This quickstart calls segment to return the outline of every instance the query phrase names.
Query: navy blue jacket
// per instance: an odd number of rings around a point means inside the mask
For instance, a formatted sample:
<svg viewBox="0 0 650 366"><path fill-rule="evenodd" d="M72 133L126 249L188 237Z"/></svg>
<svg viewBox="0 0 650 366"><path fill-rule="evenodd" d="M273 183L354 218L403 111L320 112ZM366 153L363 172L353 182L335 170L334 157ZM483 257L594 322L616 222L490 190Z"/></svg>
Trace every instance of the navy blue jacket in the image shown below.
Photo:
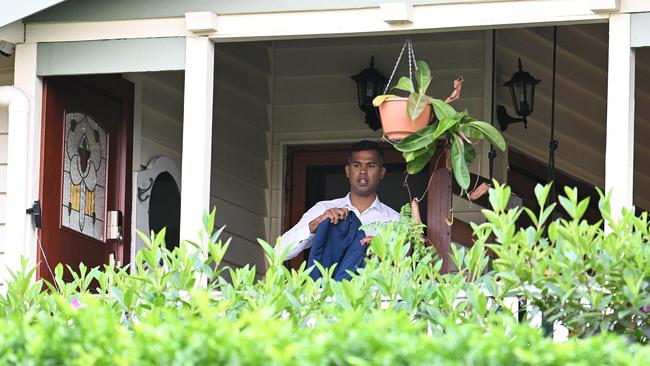
<svg viewBox="0 0 650 366"><path fill-rule="evenodd" d="M366 236L364 232L358 229L362 226L360 221L352 211L350 211L346 220L340 222L336 225L331 224L329 218L319 224L314 235L311 249L308 261L308 267L313 266L315 261L327 268L331 267L333 264L338 263L332 278L338 281L352 278L345 270L350 270L356 273L356 269L363 266L366 252L369 245L363 245L360 241ZM310 275L315 281L322 276L318 268L314 267Z"/></svg>

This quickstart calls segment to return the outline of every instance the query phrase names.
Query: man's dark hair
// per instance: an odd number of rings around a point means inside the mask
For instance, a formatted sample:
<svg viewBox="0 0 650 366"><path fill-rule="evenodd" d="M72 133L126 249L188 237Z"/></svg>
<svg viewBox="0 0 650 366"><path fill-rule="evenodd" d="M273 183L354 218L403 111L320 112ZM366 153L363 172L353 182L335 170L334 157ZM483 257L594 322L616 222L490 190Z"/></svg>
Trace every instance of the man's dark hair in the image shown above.
<svg viewBox="0 0 650 366"><path fill-rule="evenodd" d="M350 147L347 151L347 158L348 164L352 162L352 156L354 152L373 150L377 151L378 155L379 161L380 166L383 166L384 158L382 149L379 146L377 142L367 140L363 140L356 143Z"/></svg>

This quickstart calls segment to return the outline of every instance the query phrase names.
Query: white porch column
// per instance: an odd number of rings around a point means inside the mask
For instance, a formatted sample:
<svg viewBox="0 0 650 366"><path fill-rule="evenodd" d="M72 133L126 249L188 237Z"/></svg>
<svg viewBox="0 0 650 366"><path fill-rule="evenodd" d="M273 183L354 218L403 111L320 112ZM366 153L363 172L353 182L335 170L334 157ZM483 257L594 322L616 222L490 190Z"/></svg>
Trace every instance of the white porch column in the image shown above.
<svg viewBox="0 0 650 366"><path fill-rule="evenodd" d="M184 104L181 185L181 214L180 231L181 239L196 240L202 227L202 214L209 210L210 194L212 124L214 60L214 46L211 40L206 37L187 36L186 41Z"/></svg>
<svg viewBox="0 0 650 366"><path fill-rule="evenodd" d="M635 52L631 45L631 14L611 14L609 25L608 83L607 108L606 147L605 184L606 191L613 190L611 205L613 216L619 216L623 207L631 207L633 202L634 108L635 69Z"/></svg>
<svg viewBox="0 0 650 366"><path fill-rule="evenodd" d="M26 214L26 210L39 196L40 136L40 125L42 84L36 73L37 57L37 45L33 43L16 45L14 85L24 92L29 100L29 107L27 123L23 121L11 121L9 125L9 133L7 171L7 204L6 243L3 243L5 254L5 264L12 269L18 269L20 265L20 257L24 256L28 259L30 267L34 267L36 263L37 247L37 232L32 223L31 216Z"/></svg>

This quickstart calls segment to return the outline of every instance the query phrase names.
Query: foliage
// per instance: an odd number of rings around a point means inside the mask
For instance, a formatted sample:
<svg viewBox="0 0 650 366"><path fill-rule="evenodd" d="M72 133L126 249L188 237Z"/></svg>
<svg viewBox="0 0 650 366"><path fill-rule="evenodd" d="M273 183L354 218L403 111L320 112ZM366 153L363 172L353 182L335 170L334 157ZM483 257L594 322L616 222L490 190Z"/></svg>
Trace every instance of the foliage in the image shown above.
<svg viewBox="0 0 650 366"><path fill-rule="evenodd" d="M349 281L333 282L330 268L321 279L313 282L306 267L291 271L282 265L287 253L276 253L272 246L260 239L268 264L265 274L254 267L231 268L221 263L230 242L220 240L222 229L214 230L215 214L206 215L200 243L185 242L170 252L164 244L165 230L145 238L148 247L139 252L131 268L76 269L73 282L63 282L63 266L56 267L54 284L35 283L25 261L0 299L0 364L50 365L69 364L144 365L173 364L308 365L442 364L511 365L601 364L640 365L650 364L650 348L637 343L646 343L648 292L648 228L647 213L637 217L628 212L619 221L611 217L606 196L600 200L603 216L612 229L607 231L580 221L585 206L572 189L559 201L571 218L552 221L554 205L546 205L549 187L536 188L541 209L538 215L523 209L506 210L510 188L496 184L489 194L493 209L484 211L488 222L474 227L477 239L472 249L454 249L452 258L459 271L451 274L440 274L440 262L432 251L423 245L422 226L414 222L405 208L401 221L381 225L371 244L366 265ZM555 343L540 330L518 322L509 305L516 294L528 297L532 311L541 311L548 321L562 321L577 336L564 343ZM515 229L515 224L523 212L531 216L534 227ZM486 246L496 253L493 270L489 270Z"/></svg>
<svg viewBox="0 0 650 366"><path fill-rule="evenodd" d="M450 147L451 164L455 179L463 190L467 190L470 184L470 179L468 165L474 161L476 154L473 145L479 141L485 139L498 149L504 151L506 147L506 142L498 130L488 123L480 121L470 116L467 111L458 112L449 104L445 101L431 97L426 94L432 79L429 67L425 61L416 61L416 76L417 90L409 77L402 76L394 88L409 93L407 108L407 112L410 118L414 121L431 103L438 122L424 128L394 144L395 148L401 152L407 163L407 173L415 174L424 168L434 155L439 140L444 141L445 148ZM376 106L380 106L386 99L397 96L392 95L380 95L372 102Z"/></svg>
<svg viewBox="0 0 650 366"><path fill-rule="evenodd" d="M550 184L545 187L538 185L535 189L539 212L535 213L526 208L505 209L510 193L510 188L496 184L495 189L490 191L490 199L493 209L483 211L489 222L476 228L485 235L487 231L493 233L498 244L489 246L497 255L494 265L497 277L505 287L525 296L535 308L542 312L548 322L560 321L576 336L584 337L603 332L616 332L642 343L650 342L650 291L650 225L647 211L637 217L631 210L624 210L620 218L614 217L610 207L610 197L600 193L599 209L604 220L592 225L582 218L589 204L589 197L579 200L577 189L564 188L565 196L559 196L559 202L568 217L552 220L556 202L549 203ZM525 212L535 226L515 229L517 218Z"/></svg>

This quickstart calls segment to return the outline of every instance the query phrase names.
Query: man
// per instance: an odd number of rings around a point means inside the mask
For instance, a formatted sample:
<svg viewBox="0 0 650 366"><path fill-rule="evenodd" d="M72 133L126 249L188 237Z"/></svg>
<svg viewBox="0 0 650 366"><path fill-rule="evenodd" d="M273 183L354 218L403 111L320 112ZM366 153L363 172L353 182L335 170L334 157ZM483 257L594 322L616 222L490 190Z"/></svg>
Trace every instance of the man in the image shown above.
<svg viewBox="0 0 650 366"><path fill-rule="evenodd" d="M395 221L399 220L399 215L396 211L380 202L377 193L377 188L386 173L386 169L383 165L383 153L376 142L364 140L355 144L348 149L345 171L350 183L350 192L344 197L332 200L318 202L304 214L298 223L281 237L277 250L281 251L291 246L287 259L293 258L303 250L310 247L318 225L325 220L329 219L333 225L346 220L350 211L354 212L362 224L378 222ZM372 237L368 236L361 240L362 244L367 244Z"/></svg>

